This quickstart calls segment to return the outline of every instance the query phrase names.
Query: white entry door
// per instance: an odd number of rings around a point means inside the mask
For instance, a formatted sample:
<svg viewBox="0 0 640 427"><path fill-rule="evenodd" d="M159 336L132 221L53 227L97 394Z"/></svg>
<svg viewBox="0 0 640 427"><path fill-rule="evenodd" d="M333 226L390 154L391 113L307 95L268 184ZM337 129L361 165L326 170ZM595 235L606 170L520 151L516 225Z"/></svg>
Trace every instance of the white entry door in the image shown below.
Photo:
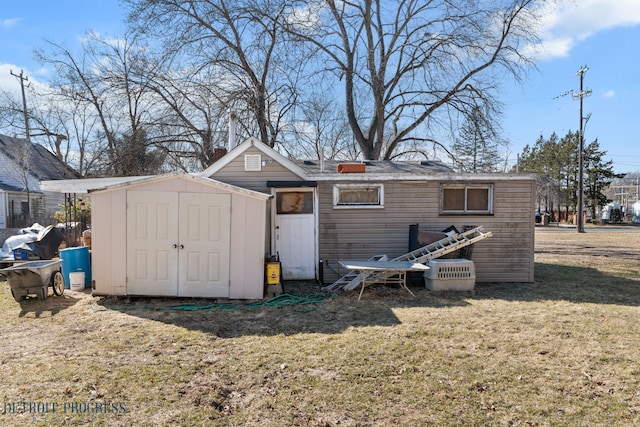
<svg viewBox="0 0 640 427"><path fill-rule="evenodd" d="M229 297L230 205L230 194L214 194L159 192L127 192L127 294L134 295L191 296L198 297Z"/></svg>
<svg viewBox="0 0 640 427"><path fill-rule="evenodd" d="M301 189L276 190L275 202L276 206L275 225L275 249L280 258L282 269L282 279L287 280L315 280L316 252L315 238L314 189Z"/></svg>

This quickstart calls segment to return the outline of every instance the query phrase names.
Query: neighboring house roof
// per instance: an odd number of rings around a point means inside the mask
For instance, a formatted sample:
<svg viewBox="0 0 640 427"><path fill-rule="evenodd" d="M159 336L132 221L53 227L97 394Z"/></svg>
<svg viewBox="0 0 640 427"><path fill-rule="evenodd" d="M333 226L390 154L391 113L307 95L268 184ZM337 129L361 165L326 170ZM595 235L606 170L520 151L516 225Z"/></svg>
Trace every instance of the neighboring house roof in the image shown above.
<svg viewBox="0 0 640 427"><path fill-rule="evenodd" d="M0 181L0 191L11 192L22 192L22 188L9 184L4 183Z"/></svg>
<svg viewBox="0 0 640 427"><path fill-rule="evenodd" d="M43 146L39 144L34 144L28 145L29 143L26 139L9 137L5 135L0 135L0 151L13 161L18 165L24 165L28 169L30 174L39 180L47 180L68 179L81 178L81 175L63 162L59 160L56 156ZM25 155L29 156L26 162L22 160Z"/></svg>

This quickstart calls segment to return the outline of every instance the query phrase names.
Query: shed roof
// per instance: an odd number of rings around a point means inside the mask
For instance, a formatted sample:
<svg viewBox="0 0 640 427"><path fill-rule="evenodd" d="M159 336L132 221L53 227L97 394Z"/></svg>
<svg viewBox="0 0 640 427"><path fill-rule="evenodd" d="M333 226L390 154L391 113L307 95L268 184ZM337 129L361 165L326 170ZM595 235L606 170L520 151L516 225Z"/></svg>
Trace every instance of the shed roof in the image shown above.
<svg viewBox="0 0 640 427"><path fill-rule="evenodd" d="M98 178L89 178L66 180L45 180L40 182L40 186L41 190L45 191L63 193L70 193L85 194L92 190L94 190L120 184L133 182L134 181L148 178L151 176L136 176L132 177L120 177Z"/></svg>
<svg viewBox="0 0 640 427"><path fill-rule="evenodd" d="M81 183L90 184L82 188L84 192L95 193L106 191L114 191L121 188L126 188L151 182L158 182L171 179L185 179L214 187L220 189L258 199L266 200L271 198L271 195L228 184L208 178L177 172L172 172L163 175L145 176L138 176L123 178L108 178L85 180L79 180L67 183L70 185ZM67 191L72 187L55 187L57 181L49 181L44 183L46 188L50 191L69 192L74 192L79 193L81 188L76 187L76 191ZM89 183L84 181L90 181ZM56 188L56 190L51 189Z"/></svg>

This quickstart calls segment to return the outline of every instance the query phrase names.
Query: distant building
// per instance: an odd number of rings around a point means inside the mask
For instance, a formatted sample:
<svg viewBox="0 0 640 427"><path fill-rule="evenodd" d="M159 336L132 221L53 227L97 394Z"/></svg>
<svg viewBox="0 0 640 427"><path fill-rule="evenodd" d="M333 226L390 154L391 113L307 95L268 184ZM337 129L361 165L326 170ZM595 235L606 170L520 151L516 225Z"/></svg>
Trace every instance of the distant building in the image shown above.
<svg viewBox="0 0 640 427"><path fill-rule="evenodd" d="M64 194L45 192L41 190L39 182L43 180L75 179L82 178L80 174L61 161L42 145L29 143L26 139L10 137L5 135L0 135L0 229L24 227L36 222L46 225L52 222L53 215L64 202Z"/></svg>

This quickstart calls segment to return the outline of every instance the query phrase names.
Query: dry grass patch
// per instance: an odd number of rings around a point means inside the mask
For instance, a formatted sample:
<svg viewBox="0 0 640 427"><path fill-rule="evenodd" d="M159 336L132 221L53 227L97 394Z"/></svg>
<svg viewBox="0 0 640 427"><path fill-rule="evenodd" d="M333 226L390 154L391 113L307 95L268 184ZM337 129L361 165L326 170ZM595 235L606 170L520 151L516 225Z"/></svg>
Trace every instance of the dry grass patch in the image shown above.
<svg viewBox="0 0 640 427"><path fill-rule="evenodd" d="M301 426L546 425L640 425L640 328L638 262L640 258L640 232L627 233L538 232L536 238L536 282L531 284L478 284L476 294L434 294L417 285L413 289L417 297L379 286L367 289L359 303L356 294L343 294L308 305L253 307L234 301L232 307L199 300L186 301L207 310L166 309L185 304L184 300L103 298L67 291L64 297L15 303L6 284L0 282L0 362L1 425L221 425ZM55 413L12 410L16 403L57 404ZM287 290L301 295L318 290L291 286Z"/></svg>

